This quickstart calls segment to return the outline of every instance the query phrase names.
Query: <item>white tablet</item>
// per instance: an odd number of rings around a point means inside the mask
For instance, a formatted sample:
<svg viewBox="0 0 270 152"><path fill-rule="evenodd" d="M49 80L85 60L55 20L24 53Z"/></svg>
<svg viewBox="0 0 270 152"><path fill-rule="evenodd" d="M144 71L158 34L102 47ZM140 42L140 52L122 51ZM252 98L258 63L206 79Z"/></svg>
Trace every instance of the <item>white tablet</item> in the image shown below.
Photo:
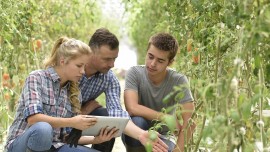
<svg viewBox="0 0 270 152"><path fill-rule="evenodd" d="M110 130L111 128L115 127L119 130L116 136L117 137L121 136L121 135L125 128L129 120L129 118L125 117L118 117L100 116L92 116L91 114L91 117L96 117L97 119L97 123L89 128L82 131L82 135L87 136L95 136L99 135L101 128L108 126Z"/></svg>

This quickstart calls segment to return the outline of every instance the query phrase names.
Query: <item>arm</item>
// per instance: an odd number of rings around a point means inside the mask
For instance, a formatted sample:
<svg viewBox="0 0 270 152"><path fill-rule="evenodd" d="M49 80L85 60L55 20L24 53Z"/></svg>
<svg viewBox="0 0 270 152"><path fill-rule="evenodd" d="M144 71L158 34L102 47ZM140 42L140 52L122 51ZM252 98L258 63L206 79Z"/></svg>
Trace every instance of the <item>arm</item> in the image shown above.
<svg viewBox="0 0 270 152"><path fill-rule="evenodd" d="M111 129L102 128L99 135L94 137L95 136L82 136L79 141L79 144L83 145L92 144L97 144L105 142L110 140L115 137L118 132L118 129L115 128L111 130Z"/></svg>
<svg viewBox="0 0 270 152"><path fill-rule="evenodd" d="M130 90L125 90L124 94L125 104L126 108L131 116L135 116L134 115L143 117L150 120L155 119L161 115L162 114L144 106L139 105L138 102L138 95L136 91ZM127 125L125 129L124 133L129 136L140 141L143 145L146 145L147 142L149 142L149 133L146 131L138 127L130 120ZM154 140L153 147L154 152L155 150L168 151L168 146L159 138L157 138L155 142Z"/></svg>
<svg viewBox="0 0 270 152"><path fill-rule="evenodd" d="M82 105L81 111L83 115L84 113L85 115L89 114L94 110L97 108L102 107L102 105L98 104L100 103L95 100L91 100Z"/></svg>
<svg viewBox="0 0 270 152"><path fill-rule="evenodd" d="M146 132L148 131L145 131L138 127L130 120L129 120L127 125L124 131L125 134L135 139L139 140L142 135Z"/></svg>
<svg viewBox="0 0 270 152"><path fill-rule="evenodd" d="M124 100L125 106L130 116L140 116L145 118L149 120L160 119L163 114L160 112L158 112L142 105L139 105L138 102L138 95L137 91L131 90L125 90L124 93Z"/></svg>
<svg viewBox="0 0 270 152"><path fill-rule="evenodd" d="M152 142L153 150L153 152L167 152L168 150L168 146L159 138L158 138L154 141L150 141L149 136L149 132L144 130L143 130L135 125L130 119L124 131L125 134L131 137L140 141L142 145L146 146L145 145L149 142Z"/></svg>
<svg viewBox="0 0 270 152"><path fill-rule="evenodd" d="M96 118L91 117L91 118L85 116L87 115L79 115L74 117L68 118L54 117L39 113L37 114L32 115L27 118L28 124L32 125L36 123L37 122L48 122L53 128L70 127L82 130L86 129L94 125L96 122L97 121Z"/></svg>
<svg viewBox="0 0 270 152"><path fill-rule="evenodd" d="M49 96L49 93L43 90L42 87L44 82L46 83L47 80L42 78L41 74L37 73L30 74L26 81L22 94L22 98L26 99L25 100L24 117L28 124L32 125L38 122L47 122L54 128L67 127L71 127L83 130L95 124L96 120L95 118L86 118L86 116L80 115L70 118L65 118L43 114L50 110L50 108L43 106L46 104L50 104L51 107L55 106L55 100L44 100L43 96L53 98L53 97Z"/></svg>
<svg viewBox="0 0 270 152"><path fill-rule="evenodd" d="M120 84L116 76L111 72L110 72L108 77L109 81L108 86L107 84L105 92L106 98L106 107L108 111L109 116L120 117L129 117L129 116L127 112L128 111L124 111L121 105L121 101L120 97L121 89Z"/></svg>
<svg viewBox="0 0 270 152"><path fill-rule="evenodd" d="M196 125L194 123L192 124L188 127L188 123L190 118L191 118L192 114L194 111L195 107L193 102L187 102L182 105L182 114L183 124L181 128L182 128L179 132L177 142L177 144L173 152L184 152L184 144L189 142L193 132L195 129Z"/></svg>

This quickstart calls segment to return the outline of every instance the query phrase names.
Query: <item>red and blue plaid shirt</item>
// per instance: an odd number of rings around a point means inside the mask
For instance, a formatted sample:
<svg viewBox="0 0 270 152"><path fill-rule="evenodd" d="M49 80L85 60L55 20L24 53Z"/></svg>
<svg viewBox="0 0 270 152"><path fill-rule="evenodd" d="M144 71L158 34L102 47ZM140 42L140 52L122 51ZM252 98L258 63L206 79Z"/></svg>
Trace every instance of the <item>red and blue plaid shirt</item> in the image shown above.
<svg viewBox="0 0 270 152"><path fill-rule="evenodd" d="M38 70L31 72L25 82L19 101L15 117L13 122L9 129L9 131L6 148L16 139L16 138L22 134L29 128L29 124L27 122L27 117L39 113L47 115L54 117L61 117L65 118L72 117L76 114L72 112L71 104L68 97L69 89L69 82L64 87L60 88L60 78L59 76L52 67L45 70ZM53 147L57 148L63 145L62 137L71 131L71 128L68 127L64 128L53 128ZM80 100L81 102L81 95Z"/></svg>

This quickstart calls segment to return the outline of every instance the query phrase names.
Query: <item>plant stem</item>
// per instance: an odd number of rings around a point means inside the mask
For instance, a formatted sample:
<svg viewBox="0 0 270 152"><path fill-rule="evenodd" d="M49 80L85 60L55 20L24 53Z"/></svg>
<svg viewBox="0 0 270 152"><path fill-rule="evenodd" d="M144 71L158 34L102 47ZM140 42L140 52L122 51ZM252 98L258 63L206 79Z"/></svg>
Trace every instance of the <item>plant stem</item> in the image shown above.
<svg viewBox="0 0 270 152"><path fill-rule="evenodd" d="M259 90L259 94L261 95L263 94L264 84L264 75L262 66L260 63L259 76L259 83L261 87ZM262 117L263 103L263 97L261 96L259 100L259 115L260 121L264 121L262 119L263 115ZM263 132L264 132L263 130L264 126L262 125L260 125L260 133L261 141L264 146L265 142L264 144Z"/></svg>
<svg viewBox="0 0 270 152"><path fill-rule="evenodd" d="M206 119L206 115L204 115L203 118L202 128L201 129L198 140L196 143L195 148L194 152L195 150L195 152L198 151L199 145L201 140L203 136L203 132L205 125Z"/></svg>
<svg viewBox="0 0 270 152"><path fill-rule="evenodd" d="M216 58L215 73L215 84L217 84L218 76L218 69L219 65L220 51L221 39L219 35L218 42L217 51ZM216 111L219 111L218 106L218 104L215 104L215 107ZM219 94L218 88L216 91L216 94ZM217 96L215 96L215 101L217 101Z"/></svg>

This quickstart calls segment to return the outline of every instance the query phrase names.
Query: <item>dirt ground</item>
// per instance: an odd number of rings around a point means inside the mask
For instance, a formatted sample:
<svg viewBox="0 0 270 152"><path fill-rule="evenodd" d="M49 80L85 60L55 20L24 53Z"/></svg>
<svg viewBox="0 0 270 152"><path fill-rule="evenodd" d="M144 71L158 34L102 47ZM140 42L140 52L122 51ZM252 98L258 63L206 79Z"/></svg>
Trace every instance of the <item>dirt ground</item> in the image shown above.
<svg viewBox="0 0 270 152"><path fill-rule="evenodd" d="M121 138L122 137L117 137L115 141L115 142L112 152L126 152L125 146L124 146L122 141Z"/></svg>

